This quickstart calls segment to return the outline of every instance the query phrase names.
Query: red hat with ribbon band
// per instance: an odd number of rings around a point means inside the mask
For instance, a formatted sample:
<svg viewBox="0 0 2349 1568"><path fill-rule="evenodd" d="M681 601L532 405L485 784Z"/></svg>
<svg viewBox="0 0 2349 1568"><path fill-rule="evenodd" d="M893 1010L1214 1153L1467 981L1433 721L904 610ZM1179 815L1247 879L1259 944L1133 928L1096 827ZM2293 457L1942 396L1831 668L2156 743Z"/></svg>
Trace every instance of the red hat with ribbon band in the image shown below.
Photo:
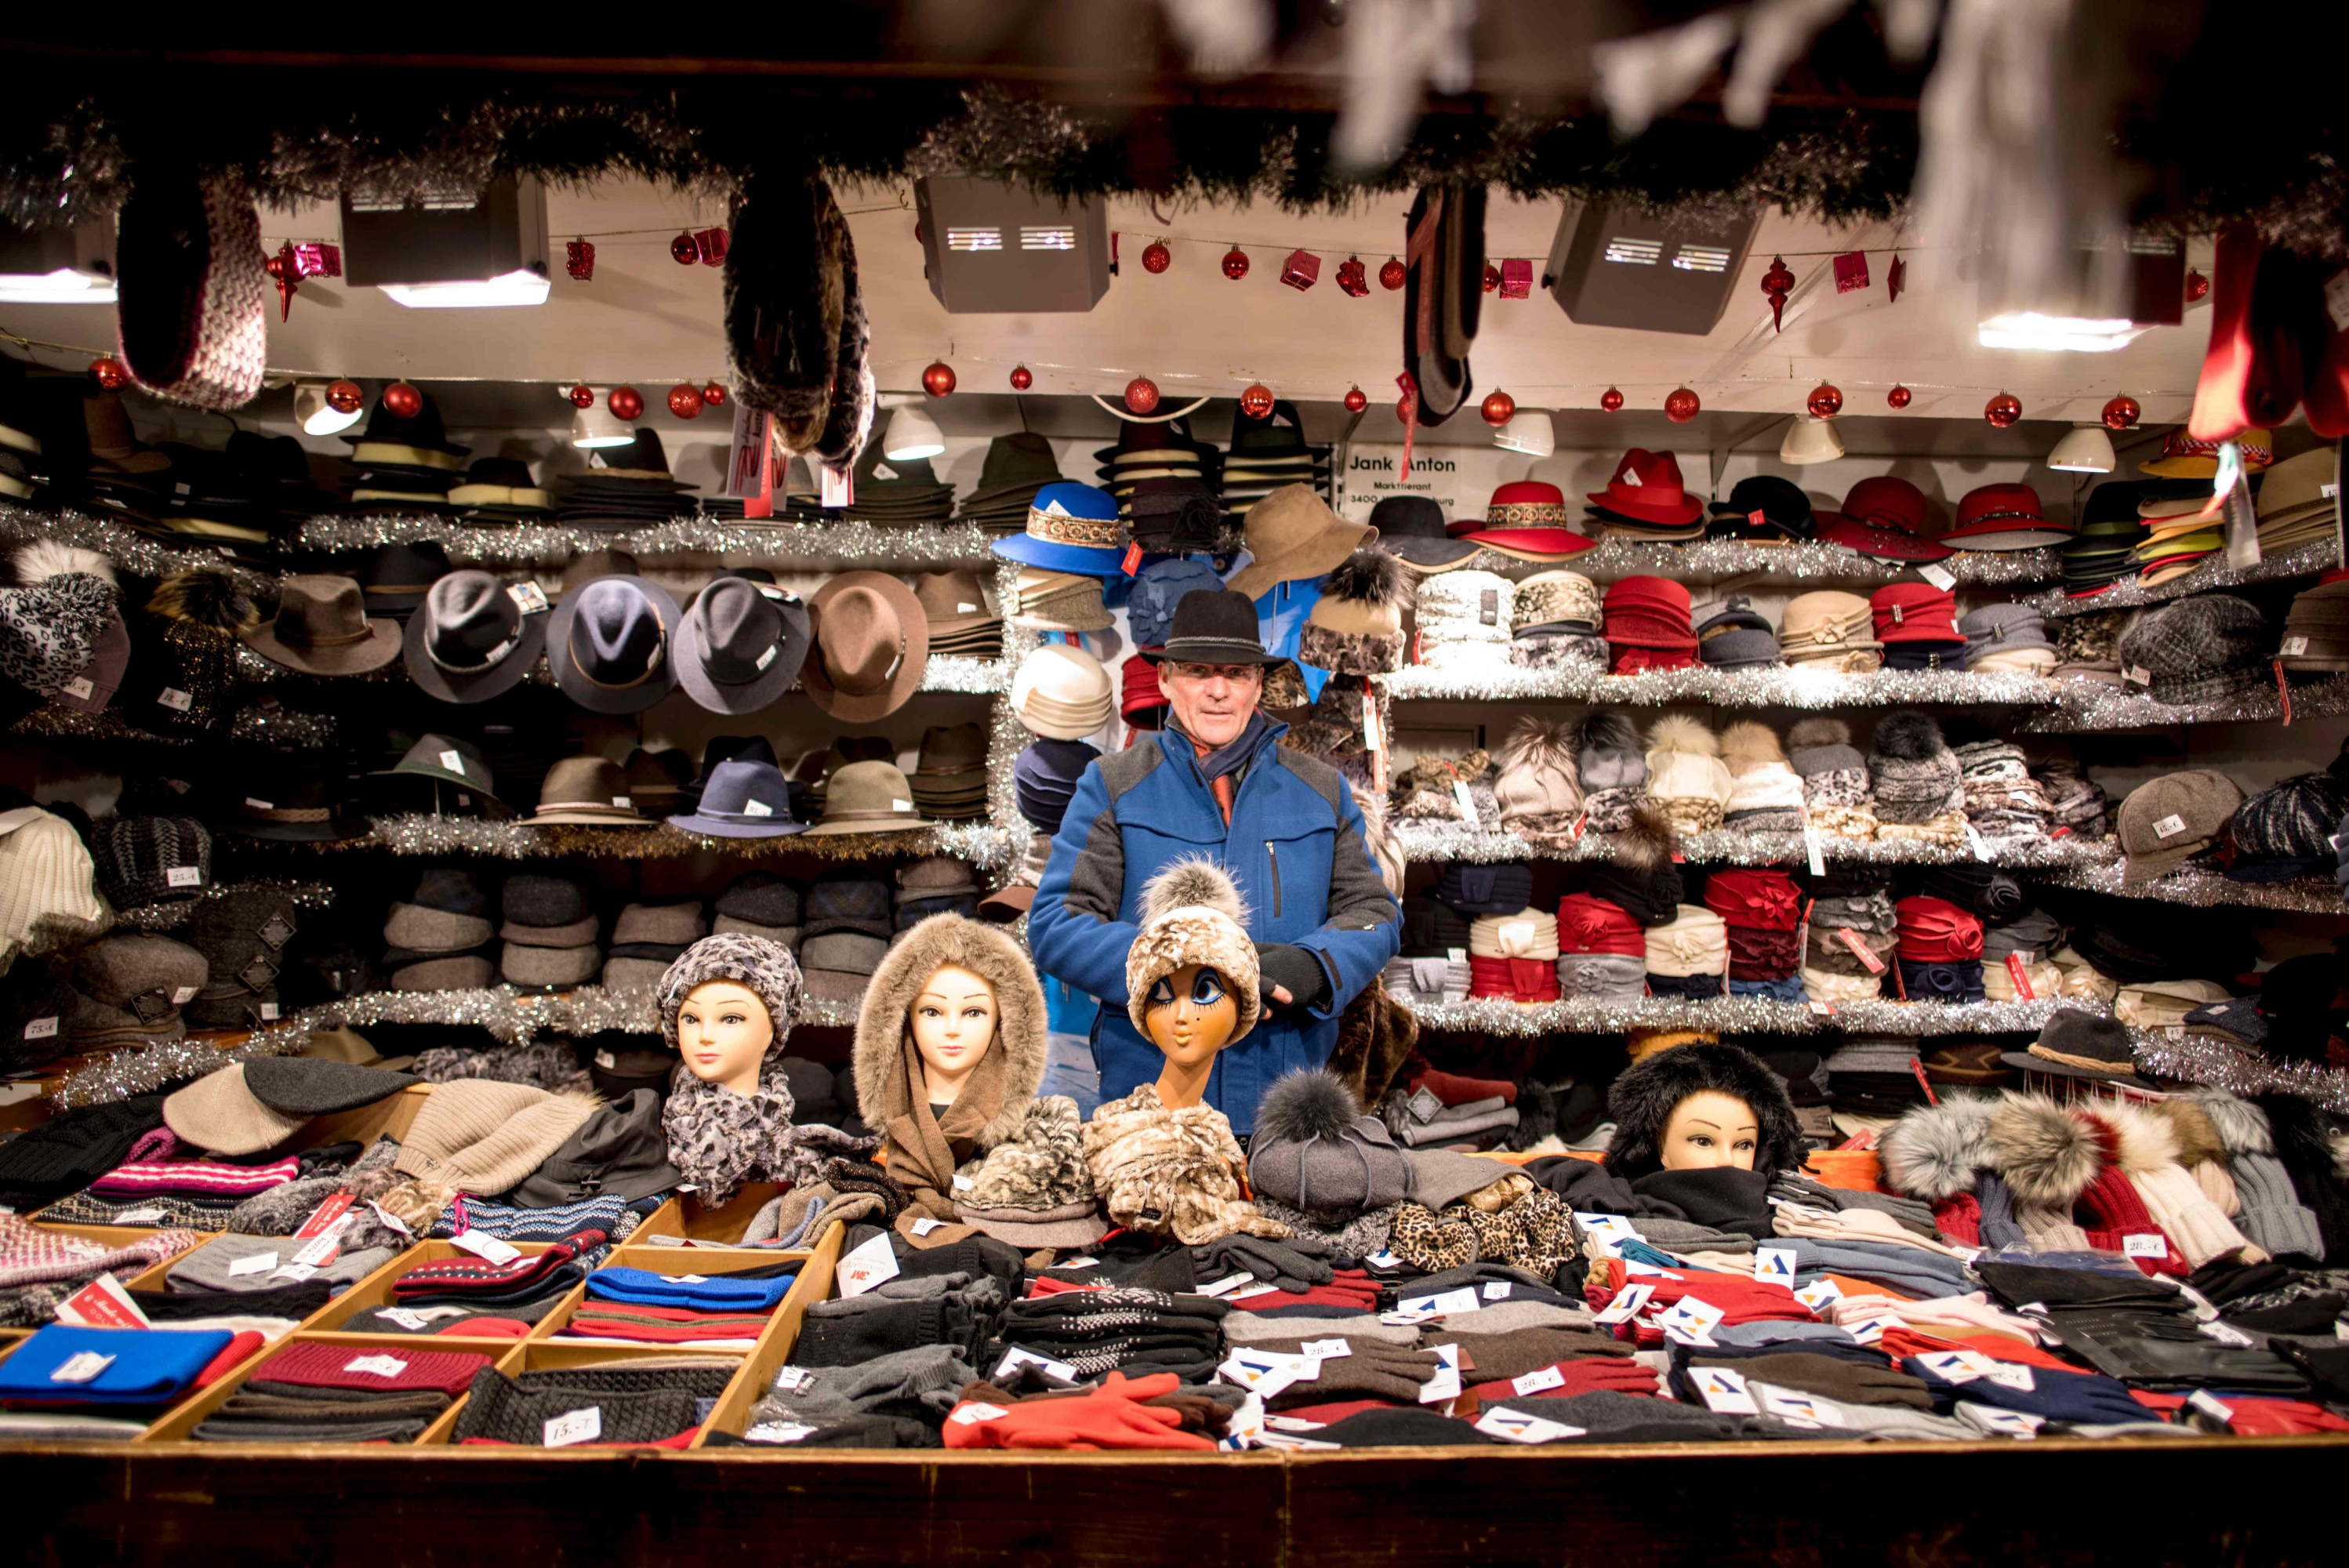
<svg viewBox="0 0 2349 1568"><path fill-rule="evenodd" d="M1794 931L1800 922L1800 893L1787 872L1775 868L1728 868L1713 872L1706 881L1705 907L1720 916L1727 926L1779 931Z"/></svg>
<svg viewBox="0 0 2349 1568"><path fill-rule="evenodd" d="M1591 504L1634 520L1666 526L1680 526L1693 522L1704 513L1703 502L1687 492L1678 463L1672 453L1632 449L1624 453L1604 491L1586 494Z"/></svg>
<svg viewBox="0 0 2349 1568"><path fill-rule="evenodd" d="M2054 522L2044 517L2039 496L2029 485L2018 483L1999 483L1977 487L1961 499L1956 512L1956 526L1942 536L1942 542L1959 549L1986 551L2024 550L2062 543L2076 535L2076 529L2069 524Z"/></svg>
<svg viewBox="0 0 2349 1568"><path fill-rule="evenodd" d="M1953 593L1924 583L1899 582L1883 586L1870 595L1869 603L1876 638L1884 643L1960 640L1963 634L1957 624L1957 608Z"/></svg>
<svg viewBox="0 0 2349 1568"><path fill-rule="evenodd" d="M1899 901L1895 906L1898 935L1897 953L1901 959L1915 963L1957 963L1981 959L1983 948L1983 923L1966 910L1947 901L1924 894Z"/></svg>
<svg viewBox="0 0 2349 1568"><path fill-rule="evenodd" d="M1647 934L1638 921L1620 906L1586 892L1564 896L1557 909L1558 944L1561 954L1635 955L1645 956Z"/></svg>
<svg viewBox="0 0 2349 1568"><path fill-rule="evenodd" d="M1568 508L1563 493L1557 486L1541 481L1517 481L1499 486L1489 500L1485 519L1452 524L1447 531L1454 537L1517 559L1540 561L1557 559L1594 548L1596 540L1568 528Z"/></svg>
<svg viewBox="0 0 2349 1568"><path fill-rule="evenodd" d="M1526 1003L1558 1001L1560 994L1555 959L1471 956L1470 960L1470 997L1495 997Z"/></svg>

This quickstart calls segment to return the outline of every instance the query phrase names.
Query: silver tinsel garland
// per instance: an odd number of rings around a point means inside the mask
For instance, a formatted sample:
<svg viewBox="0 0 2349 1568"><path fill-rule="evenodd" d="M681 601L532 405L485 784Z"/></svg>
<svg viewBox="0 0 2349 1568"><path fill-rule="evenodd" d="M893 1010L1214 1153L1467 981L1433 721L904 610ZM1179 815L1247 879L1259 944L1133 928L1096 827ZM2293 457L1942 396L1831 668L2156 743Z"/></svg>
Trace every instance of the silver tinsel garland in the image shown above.
<svg viewBox="0 0 2349 1568"><path fill-rule="evenodd" d="M2279 1092L2307 1100L2335 1115L2349 1116L2349 1072L2303 1062L2270 1060L2216 1038L2162 1031L2137 1035L2133 1053L2139 1067L2155 1077L2220 1088L2247 1098Z"/></svg>
<svg viewBox="0 0 2349 1568"><path fill-rule="evenodd" d="M202 903L233 893L258 889L274 890L287 897L299 908L323 910L331 906L336 892L331 883L272 878L243 880L210 888L192 897L134 907L116 913L117 926L146 931L171 930L184 924Z"/></svg>
<svg viewBox="0 0 2349 1568"><path fill-rule="evenodd" d="M926 660L918 689L923 692L992 695L1008 689L1011 673L1002 661L933 654ZM275 664L247 645L240 645L235 651L237 678L254 683L285 682L328 687L345 687L355 682L412 683L405 663L399 659L362 675L321 676ZM543 686L554 686L554 678L543 655L524 676L526 681ZM789 691L805 690L795 682Z"/></svg>
<svg viewBox="0 0 2349 1568"><path fill-rule="evenodd" d="M598 551L625 551L649 565L668 555L730 556L775 567L936 571L948 567L991 565L1001 560L988 548L993 536L974 524L885 525L854 521L750 522L684 517L652 527L613 531L547 525L483 527L419 514L314 517L301 525L299 546L331 552L360 552L386 543L433 541L441 544L455 565L558 569L576 556Z"/></svg>
<svg viewBox="0 0 2349 1568"><path fill-rule="evenodd" d="M715 853L750 861L800 855L839 861L949 854L988 869L1009 866L1027 849L1027 831L998 829L985 822L940 823L916 830L740 839L705 837L662 824L647 829L527 824L522 821L416 815L371 818L373 831L352 839L281 845L291 851L385 851L400 855L473 855L512 860L580 856L646 860ZM271 841L254 841L254 848L269 847Z"/></svg>
<svg viewBox="0 0 2349 1568"><path fill-rule="evenodd" d="M7 732L17 737L66 738L172 747L187 747L194 738L158 735L129 724L112 708L92 714L54 704L37 708L16 721Z"/></svg>
<svg viewBox="0 0 2349 1568"><path fill-rule="evenodd" d="M1578 999L1526 1006L1496 998L1476 998L1458 1003L1408 1004L1421 1028L1493 1035L1537 1036L1557 1033L1620 1033L1638 1028L1703 1028L1723 1033L1807 1034L1831 1030L1909 1037L1976 1033L2037 1033L2060 1006L2103 1013L2097 1005L2070 998L1971 1004L1905 1003L1892 1000L1837 1004L1831 1015L1819 1015L1808 1003L1790 1003L1758 997L1728 996L1704 999L1650 997L1628 1004L1607 1004Z"/></svg>
<svg viewBox="0 0 2349 1568"><path fill-rule="evenodd" d="M1537 845L1507 830L1473 829L1455 821L1416 820L1394 823L1394 832L1407 861L1485 862L1528 859L1605 861L1616 858L1616 835L1588 833L1581 840L1556 845ZM1806 864L1808 854L1800 833L1752 833L1726 829L1681 837L1678 846L1687 861L1746 865ZM1918 841L1877 841L1823 832L1819 837L1825 860L1833 864L1889 865L1971 862L1977 858L1970 847ZM1992 840L1989 863L2018 871L2108 866L2118 855L2116 843L2068 839Z"/></svg>
<svg viewBox="0 0 2349 1568"><path fill-rule="evenodd" d="M2258 565L2240 570L2227 566L2224 552L2214 554L2191 572L2149 589L2141 586L2137 579L2124 580L2095 594L2075 599L2057 589L2028 602L2048 618L2069 617L2156 603L2202 592L2318 573L2342 565L2338 546L2330 541L2319 539L2263 559Z"/></svg>
<svg viewBox="0 0 2349 1568"><path fill-rule="evenodd" d="M1602 583L1630 575L1660 575L1700 584L1757 572L1779 579L1814 583L1876 584L1899 580L1916 570L1909 563L1876 560L1840 545L1805 542L1773 545L1736 540L1707 540L1683 544L1648 541L1603 540L1587 552L1535 563L1482 548L1464 563L1464 568L1495 573L1515 579L1549 569L1572 570ZM1962 585L2031 584L2054 581L2061 574L2056 552L2044 549L2008 552L1960 552L1939 563Z"/></svg>
<svg viewBox="0 0 2349 1568"><path fill-rule="evenodd" d="M226 573L245 592L274 596L278 575L243 565L219 548L198 545L181 547L166 544L115 521L70 510L49 514L0 502L0 537L16 544L44 540L99 552L110 557L123 573L135 576L160 577L198 566Z"/></svg>
<svg viewBox="0 0 2349 1568"><path fill-rule="evenodd" d="M2112 895L2201 906L2228 905L2297 913L2341 915L2349 913L2337 882L2326 877L2266 883L2233 881L2207 867L2189 865L2136 888L2122 887L2122 868L2116 860L2103 865L2084 865L2048 879L2058 885Z"/></svg>
<svg viewBox="0 0 2349 1568"><path fill-rule="evenodd" d="M1720 706L1807 709L1918 704L1964 705L2046 705L2059 700L2057 684L2044 677L2016 674L1970 674L1960 671L1882 671L1858 676L1790 667L1751 670L1679 669L1618 676L1568 670L1532 670L1496 665L1490 669L1459 670L1413 665L1381 678L1397 699L1441 699L1500 702L1534 698L1636 707L1694 700Z"/></svg>
<svg viewBox="0 0 2349 1568"><path fill-rule="evenodd" d="M2282 703L2271 676L2238 696L2216 702L2179 705L2158 702L2140 687L2115 687L2099 682L2058 681L2058 707L2050 713L2032 717L2023 727L2027 733L2070 733L2154 727L2170 725L2279 721L2282 717ZM2292 706L2294 720L2349 714L2349 675L2292 687Z"/></svg>

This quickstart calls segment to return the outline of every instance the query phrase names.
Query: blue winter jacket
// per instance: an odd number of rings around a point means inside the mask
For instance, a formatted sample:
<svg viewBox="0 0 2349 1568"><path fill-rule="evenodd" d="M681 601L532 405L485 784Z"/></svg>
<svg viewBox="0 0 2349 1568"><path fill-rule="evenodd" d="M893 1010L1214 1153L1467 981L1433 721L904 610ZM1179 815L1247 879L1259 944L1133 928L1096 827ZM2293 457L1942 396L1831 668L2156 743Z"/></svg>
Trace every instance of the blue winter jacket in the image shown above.
<svg viewBox="0 0 2349 1568"><path fill-rule="evenodd" d="M1224 864L1249 908L1249 934L1260 944L1289 944L1318 954L1331 982L1323 998L1306 1012L1268 1016L1219 1057L1204 1098L1244 1134L1252 1130L1257 1104L1271 1083L1288 1070L1325 1065L1337 1041L1340 1015L1358 992L1375 982L1401 945L1400 912L1367 849L1361 816L1345 779L1331 767L1277 745L1287 727L1271 725L1241 779L1227 828L1187 740L1168 730L1089 765L1077 786L1030 911L1028 934L1037 967L1103 1002L1092 1036L1103 1100L1114 1099L1159 1077L1164 1058L1128 1016L1124 962L1136 935L1143 889L1151 877L1176 859L1206 854Z"/></svg>

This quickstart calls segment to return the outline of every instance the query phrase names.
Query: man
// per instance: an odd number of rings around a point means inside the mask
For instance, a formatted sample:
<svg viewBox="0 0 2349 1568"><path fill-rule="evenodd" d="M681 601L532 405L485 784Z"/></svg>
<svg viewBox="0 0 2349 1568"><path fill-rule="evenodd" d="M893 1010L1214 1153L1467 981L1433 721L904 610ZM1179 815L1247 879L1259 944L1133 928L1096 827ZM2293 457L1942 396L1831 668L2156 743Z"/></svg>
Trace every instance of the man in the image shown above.
<svg viewBox="0 0 2349 1568"><path fill-rule="evenodd" d="M1365 844L1362 817L1343 778L1330 766L1278 746L1285 729L1257 709L1267 664L1253 603L1242 593L1199 589L1176 603L1164 649L1153 655L1171 712L1165 730L1092 763L1079 780L1030 913L1029 940L1038 968L1102 1001L1093 1039L1102 1099L1117 1099L1160 1074L1161 1053L1130 1024L1124 974L1144 884L1166 865L1191 855L1210 857L1227 869L1248 904L1248 926L1261 962L1266 1020L1219 1057L1204 1099L1247 1134L1264 1092L1282 1073L1327 1062L1345 1005L1379 976L1400 945L1400 913Z"/></svg>

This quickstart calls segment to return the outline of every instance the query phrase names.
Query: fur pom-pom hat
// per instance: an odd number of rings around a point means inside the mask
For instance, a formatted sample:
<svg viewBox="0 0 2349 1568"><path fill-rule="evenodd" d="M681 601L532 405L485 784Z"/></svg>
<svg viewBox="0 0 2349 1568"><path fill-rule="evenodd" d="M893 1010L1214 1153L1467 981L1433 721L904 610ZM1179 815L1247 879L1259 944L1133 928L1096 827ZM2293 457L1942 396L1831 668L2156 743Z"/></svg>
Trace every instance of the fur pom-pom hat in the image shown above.
<svg viewBox="0 0 2349 1568"><path fill-rule="evenodd" d="M1403 615L1416 600L1412 577L1392 554L1372 546L1357 550L1329 573L1299 637L1298 661L1340 676L1388 673L1401 667L1404 653Z"/></svg>
<svg viewBox="0 0 2349 1568"><path fill-rule="evenodd" d="M260 624L260 607L227 572L211 566L197 566L176 572L161 579L143 607L148 613L171 621L239 634Z"/></svg>
<svg viewBox="0 0 2349 1568"><path fill-rule="evenodd" d="M1249 1034L1261 1016L1260 973L1255 944L1247 929L1248 911L1231 876L1221 865L1203 856L1177 860L1153 876L1144 885L1140 910L1141 931L1129 951L1126 965L1129 1019L1147 1037L1145 1017L1150 989L1159 980L1189 964L1216 969L1229 984L1238 1019L1227 1046Z"/></svg>
<svg viewBox="0 0 2349 1568"><path fill-rule="evenodd" d="M731 381L745 407L772 414L777 442L789 453L815 455L828 466L844 472L852 467L870 428L874 392L866 361L870 337L849 229L828 184L819 178L777 177L746 182L734 200L724 272L724 316Z"/></svg>
<svg viewBox="0 0 2349 1568"><path fill-rule="evenodd" d="M1570 738L1579 783L1583 791L1583 815L1588 830L1610 833L1623 831L1646 792L1650 775L1637 729L1625 716L1610 710L1598 710L1578 720Z"/></svg>
<svg viewBox="0 0 2349 1568"><path fill-rule="evenodd" d="M1254 1191L1319 1220L1337 1223L1365 1212L1392 1205L1411 1195L1413 1169L1408 1155L1396 1145L1381 1119L1365 1114L1348 1086L1328 1071L1307 1069L1286 1074L1268 1090L1257 1109L1247 1168Z"/></svg>
<svg viewBox="0 0 2349 1568"><path fill-rule="evenodd" d="M35 698L54 697L97 657L101 638L116 611L116 590L112 562L98 552L45 541L25 547L13 560L20 587L0 590L0 673ZM20 697L15 707L29 707Z"/></svg>
<svg viewBox="0 0 2349 1568"><path fill-rule="evenodd" d="M1495 787L1503 826L1526 830L1520 824L1529 824L1537 833L1568 831L1583 799L1569 729L1560 720L1529 714L1520 718L1508 735L1502 754L1501 772Z"/></svg>
<svg viewBox="0 0 2349 1568"><path fill-rule="evenodd" d="M1617 1128L1604 1159L1605 1169L1621 1177L1635 1178L1662 1170L1661 1148L1673 1109L1692 1095L1710 1089L1743 1100L1754 1111L1758 1130L1754 1171L1765 1175L1799 1167L1804 1154L1799 1126L1785 1083L1758 1058L1742 1047L1702 1041L1659 1049L1627 1068L1609 1089L1609 1112Z"/></svg>
<svg viewBox="0 0 2349 1568"><path fill-rule="evenodd" d="M2004 1180L2020 1204L2065 1213L2104 1169L2107 1147L2093 1126L2047 1098L2009 1091L1994 1108L1984 1130L1992 1165Z"/></svg>
<svg viewBox="0 0 2349 1568"><path fill-rule="evenodd" d="M1730 771L1721 759L1719 738L1701 721L1682 714L1666 714L1651 726L1646 760L1649 799L1661 805L1675 829L1683 832L1702 832L1720 828L1734 786Z"/></svg>
<svg viewBox="0 0 2349 1568"><path fill-rule="evenodd" d="M1884 716L1876 727L1868 763L1872 808L1879 821L1907 824L1923 823L1949 812L1964 810L1962 770L1933 717L1919 709L1902 709Z"/></svg>
<svg viewBox="0 0 2349 1568"><path fill-rule="evenodd" d="M1879 1146L1885 1177L1895 1191L1935 1203L1975 1190L1978 1171L1993 1162L1987 1131L1996 1104L1987 1099L1951 1099L1908 1112L1886 1132Z"/></svg>

